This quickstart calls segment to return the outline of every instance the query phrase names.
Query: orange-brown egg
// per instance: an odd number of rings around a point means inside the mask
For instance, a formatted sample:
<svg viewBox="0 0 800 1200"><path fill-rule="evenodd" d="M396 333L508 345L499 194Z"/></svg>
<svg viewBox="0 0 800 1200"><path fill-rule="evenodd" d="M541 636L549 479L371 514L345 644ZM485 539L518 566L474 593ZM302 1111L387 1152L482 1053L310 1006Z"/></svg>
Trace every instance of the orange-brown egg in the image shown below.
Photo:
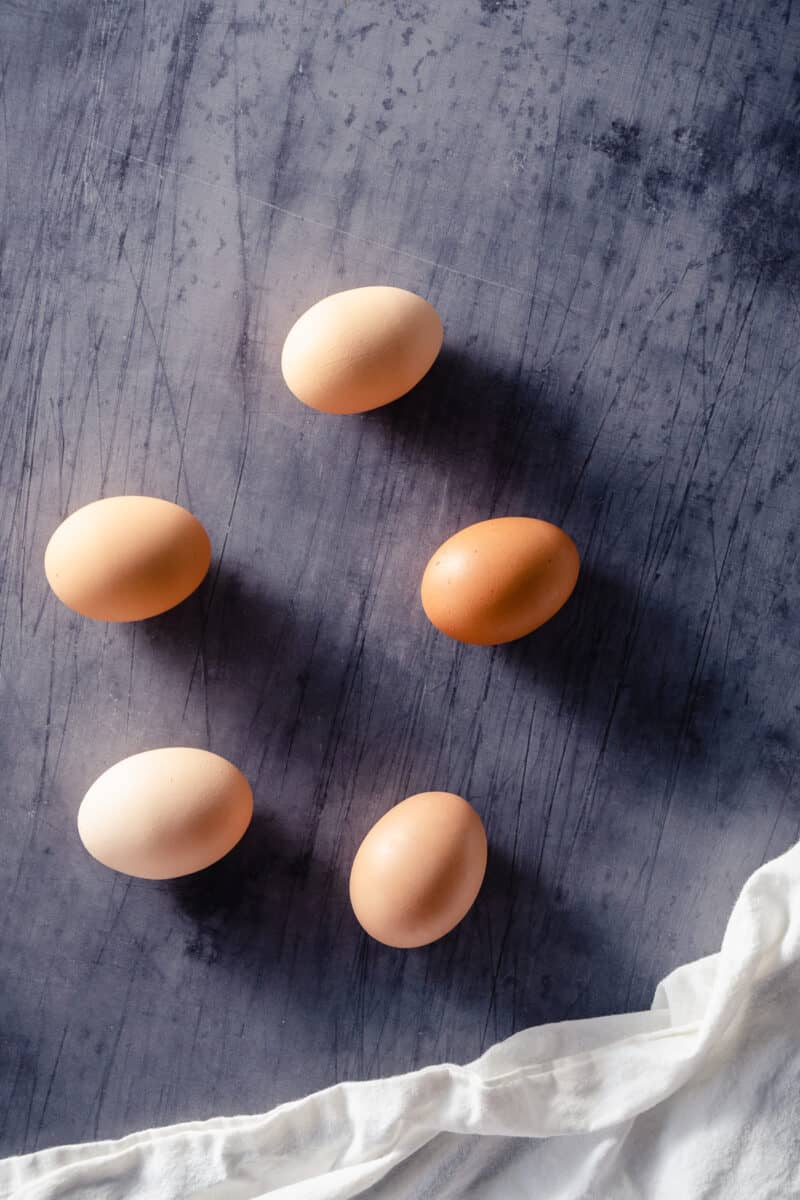
<svg viewBox="0 0 800 1200"><path fill-rule="evenodd" d="M437 312L424 298L403 289L387 286L368 286L332 294L309 308L296 322L285 339L280 366L287 386L303 403L319 411L338 414L361 413L387 404L408 392L426 374L439 353L443 338L442 324Z"/></svg>
<svg viewBox="0 0 800 1200"><path fill-rule="evenodd" d="M355 856L350 877L350 898L357 919L368 934L384 944L398 948L420 947L441 938L462 920L474 902L482 884L487 862L486 834L479 815L462 797L446 792L425 792L407 798L384 815L366 835Z"/></svg>
<svg viewBox="0 0 800 1200"><path fill-rule="evenodd" d="M105 771L88 790L78 811L78 832L88 852L104 865L126 874L149 879L174 878L201 870L224 856L240 841L250 822L253 810L252 790L242 773L226 759L207 751L183 747L171 747L147 751L128 757Z"/></svg>
<svg viewBox="0 0 800 1200"><path fill-rule="evenodd" d="M459 531L442 544L429 561L422 580L421 597L424 610L433 624L448 636L465 643L495 645L527 635L551 618L564 604L575 587L579 570L579 554L571 538L560 528L545 521L526 517L506 517L479 522Z"/></svg>
<svg viewBox="0 0 800 1200"><path fill-rule="evenodd" d="M71 513L54 532L45 551L45 572L51 588L64 604L82 615L102 621L121 622L144 619L166 611L181 602L197 588L207 573L211 557L210 541L203 525L183 507L159 498L127 494L95 501Z"/></svg>

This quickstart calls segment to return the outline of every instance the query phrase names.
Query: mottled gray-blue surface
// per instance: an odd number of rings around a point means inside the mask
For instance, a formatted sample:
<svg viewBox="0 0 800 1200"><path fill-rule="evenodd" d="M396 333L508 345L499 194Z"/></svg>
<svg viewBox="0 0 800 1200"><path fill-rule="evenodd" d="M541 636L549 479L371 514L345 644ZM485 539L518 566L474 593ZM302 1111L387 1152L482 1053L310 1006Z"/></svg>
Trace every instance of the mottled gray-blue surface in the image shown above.
<svg viewBox="0 0 800 1200"><path fill-rule="evenodd" d="M663 973L718 946L730 905L747 874L798 837L798 458L800 454L800 7L791 0L462 0L213 0L0 0L0 364L2 799L0 807L0 1123L4 1152L120 1134L141 1126L265 1108L336 1081L463 1059L525 1025L645 1006ZM254 783L257 813L251 833L217 868L175 884L134 881L105 870L81 849L74 818L87 785L118 757L165 743L205 746L234 760ZM66 513L98 496L140 491L184 502L209 528L216 556L203 589L170 615L133 626L102 626L72 615L48 592L41 565L47 538ZM432 787L464 793L484 816L491 846L487 886L459 930L430 948L403 954L368 941L349 911L346 880L355 847L375 819L404 795ZM326 292L376 281L412 288L435 303L446 325L446 349L427 379L405 400L361 418L320 417L293 400L279 377L280 344L296 316ZM495 650L456 645L428 626L417 597L421 572L434 547L463 523L513 512L563 524L581 549L585 570L572 600L531 638Z"/></svg>

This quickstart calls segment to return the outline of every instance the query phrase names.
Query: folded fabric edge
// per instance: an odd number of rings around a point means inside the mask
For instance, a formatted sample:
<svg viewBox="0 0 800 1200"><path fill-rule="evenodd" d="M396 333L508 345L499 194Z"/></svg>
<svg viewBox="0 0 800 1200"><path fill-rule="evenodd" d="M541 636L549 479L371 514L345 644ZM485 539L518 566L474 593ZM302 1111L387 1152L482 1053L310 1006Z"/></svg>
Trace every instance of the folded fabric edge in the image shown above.
<svg viewBox="0 0 800 1200"><path fill-rule="evenodd" d="M543 1026L514 1035L465 1067L442 1063L389 1079L339 1084L302 1099L291 1101L266 1114L217 1118L131 1134L119 1140L49 1149L0 1163L0 1173L18 1186L43 1182L46 1175L68 1175L71 1164L104 1163L111 1170L149 1146L162 1152L172 1143L206 1143L222 1136L234 1155L241 1138L261 1143L256 1152L270 1157L269 1135L303 1111L306 1118L325 1107L327 1128L352 1116L351 1102L360 1096L366 1110L378 1117L380 1092L390 1101L385 1119L376 1119L369 1135L376 1135L369 1160L387 1162L395 1157L391 1150L402 1140L402 1119L413 1105L416 1121L423 1107L432 1116L442 1111L443 1087L448 1094L448 1108L460 1114L459 1120L436 1120L418 1127L419 1136L405 1141L400 1158L413 1151L410 1140L421 1145L440 1132L479 1133L540 1137L603 1130L647 1110L681 1086L710 1045L742 1012L742 991L782 960L778 950L790 933L786 949L792 953L797 936L797 915L789 912L786 887L779 893L775 886L797 883L788 867L800 859L800 848L796 847L758 870L747 882L731 917L720 954L694 964L703 967L708 1003L702 1022L663 1026L628 1038L618 1038L580 1053L503 1068L508 1057L507 1042L522 1050L527 1036L535 1042L559 1026ZM656 991L652 1016L663 1021L668 1015L669 984L691 968L684 966L666 978ZM685 1040L686 1046L665 1063L662 1046ZM614 1016L585 1022L588 1027L606 1023L610 1031L622 1018ZM333 1145L330 1169L349 1166ZM571 1119L565 1123L561 1098L569 1095ZM503 1094L515 1091L512 1111L503 1102ZM621 1072L627 1083L623 1089L613 1087ZM497 1075L486 1072L499 1057ZM614 1059L612 1072L606 1070L609 1057ZM647 1073L656 1067L655 1080Z"/></svg>

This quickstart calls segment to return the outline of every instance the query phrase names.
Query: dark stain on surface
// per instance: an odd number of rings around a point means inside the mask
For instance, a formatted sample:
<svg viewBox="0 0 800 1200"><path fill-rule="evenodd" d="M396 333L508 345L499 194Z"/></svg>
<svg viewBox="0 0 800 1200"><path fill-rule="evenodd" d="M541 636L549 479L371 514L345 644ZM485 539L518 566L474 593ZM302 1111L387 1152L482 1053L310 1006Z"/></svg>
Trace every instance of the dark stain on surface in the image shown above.
<svg viewBox="0 0 800 1200"><path fill-rule="evenodd" d="M800 224L797 213L797 187L800 180L800 130L795 123L783 119L766 125L753 139L749 157L752 161L754 181L749 187L732 190L721 207L718 224L723 250L733 255L742 270L758 274L765 282L784 283L796 279L800 264Z"/></svg>
<svg viewBox="0 0 800 1200"><path fill-rule="evenodd" d="M770 188L759 185L743 192L735 193L724 204L720 217L720 231L723 249L734 256L742 269L763 275L767 281L776 282L795 278L800 267L800 228L796 203L776 197Z"/></svg>
<svg viewBox="0 0 800 1200"><path fill-rule="evenodd" d="M659 207L663 204L667 194L674 185L675 181L674 175L664 164L659 164L646 171L642 178L642 184L646 198L655 205Z"/></svg>
<svg viewBox="0 0 800 1200"><path fill-rule="evenodd" d="M528 7L526 0L480 0L480 8L483 13L487 15L493 15L501 13L508 14L516 13L522 8Z"/></svg>
<svg viewBox="0 0 800 1200"><path fill-rule="evenodd" d="M636 124L628 124L618 119L614 119L611 124L610 131L593 140L591 145L619 165L628 166L639 162L641 158L640 141L640 127Z"/></svg>
<svg viewBox="0 0 800 1200"><path fill-rule="evenodd" d="M185 922L183 949L185 955L211 965L221 962L226 965L239 957L242 945L252 946L264 941L269 929L273 930L285 920L291 899L302 905L302 894L310 883L315 884L320 873L329 876L327 863L312 860L309 852L290 840L272 817L257 811L244 838L227 856L206 869L163 884Z"/></svg>
<svg viewBox="0 0 800 1200"><path fill-rule="evenodd" d="M395 13L401 20L406 21L416 20L425 22L430 14L427 5L415 3L414 0L395 0Z"/></svg>
<svg viewBox="0 0 800 1200"><path fill-rule="evenodd" d="M756 139L756 147L758 151L767 153L780 178L785 174L798 175L800 171L800 125L796 122L781 119L768 125Z"/></svg>
<svg viewBox="0 0 800 1200"><path fill-rule="evenodd" d="M676 181L687 194L694 196L701 196L711 183L729 170L736 155L736 141L725 127L725 116L716 118L707 128L678 127L673 130L671 139L672 145L671 164L674 168Z"/></svg>
<svg viewBox="0 0 800 1200"><path fill-rule="evenodd" d="M795 197L800 169L800 129L795 122L784 119L773 121L745 139L740 134L741 104L734 98L708 115L704 123L678 125L662 135L646 137L638 124L613 120L609 131L590 141L592 148L604 154L618 167L639 177L641 204L647 209L670 211L681 205L692 208L702 203L712 215L720 238L720 251L733 255L746 273L760 273L764 282L785 281L800 269L800 223L797 218ZM585 196L591 201L612 185L602 172L596 174Z"/></svg>
<svg viewBox="0 0 800 1200"><path fill-rule="evenodd" d="M200 40L214 9L213 3L208 0L202 0L195 10L187 14L184 41L187 56L189 60L188 66L189 70L194 62Z"/></svg>
<svg viewBox="0 0 800 1200"><path fill-rule="evenodd" d="M632 170L642 165L641 183L643 199L647 207L670 209L682 198L690 204L700 200L713 188L723 188L729 184L734 167L743 152L738 130L741 119L741 102L736 98L708 116L705 122L677 125L668 132L646 136L639 124L613 120L610 131L592 140L591 145L611 159L617 166ZM577 113L585 120L590 114L585 101Z"/></svg>

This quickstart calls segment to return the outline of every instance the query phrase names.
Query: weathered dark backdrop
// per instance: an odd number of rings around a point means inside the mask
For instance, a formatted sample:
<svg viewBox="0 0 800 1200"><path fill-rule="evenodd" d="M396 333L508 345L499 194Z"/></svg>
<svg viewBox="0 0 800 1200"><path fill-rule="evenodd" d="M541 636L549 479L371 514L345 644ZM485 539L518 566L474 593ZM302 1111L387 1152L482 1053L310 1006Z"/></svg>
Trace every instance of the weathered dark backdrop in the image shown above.
<svg viewBox="0 0 800 1200"><path fill-rule="evenodd" d="M258 1110L334 1082L471 1056L526 1024L646 1006L663 973L718 946L729 907L747 874L798 836L798 491L800 351L800 7L791 0L601 1L257 0L0 0L2 590L0 871L2 1148L9 1153L211 1114ZM81 796L97 774L123 755L166 743L206 746L234 760L254 783L258 817L243 844L216 869L175 885L133 881L104 870L82 851L74 821ZM205 521L216 549L212 574L198 594L171 615L135 626L103 627L70 614L46 589L41 555L63 515L87 501L127 490L178 499ZM354 848L374 820L403 795L432 787L463 792L485 817L492 852L486 888L458 932L431 948L402 954L368 941L352 919L345 885ZM281 385L279 349L293 318L326 292L387 281L428 296L444 317L447 348L427 380L408 399L366 417L326 418L307 411ZM567 608L532 638L498 650L458 647L427 625L416 592L429 553L461 524L501 513L536 514L565 526L583 552L584 576Z"/></svg>

